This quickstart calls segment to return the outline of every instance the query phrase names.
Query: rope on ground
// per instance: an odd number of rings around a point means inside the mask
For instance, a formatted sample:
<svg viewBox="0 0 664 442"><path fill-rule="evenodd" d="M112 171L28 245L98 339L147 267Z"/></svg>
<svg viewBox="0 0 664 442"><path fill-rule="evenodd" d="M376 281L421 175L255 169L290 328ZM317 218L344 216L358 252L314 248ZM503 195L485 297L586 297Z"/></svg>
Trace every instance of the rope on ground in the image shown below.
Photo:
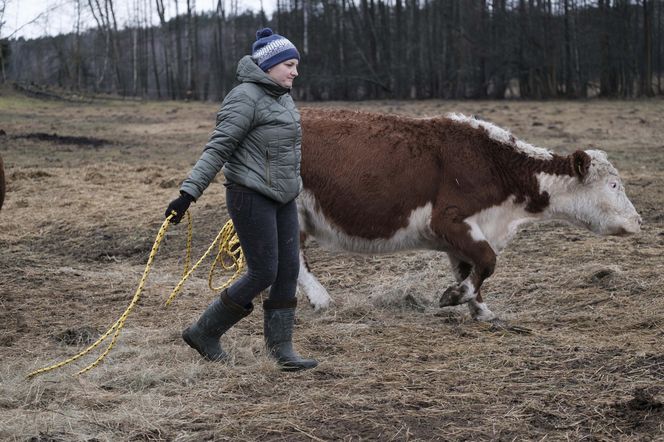
<svg viewBox="0 0 664 442"><path fill-rule="evenodd" d="M191 214L186 211L188 224L186 254L183 275L166 302L166 307L170 304L191 274L210 253L214 247L218 244L219 249L214 261L211 266L208 281L210 288L214 290L220 290L231 284L242 272L245 262L241 248L231 219L226 223L213 242L196 264L190 270L193 231ZM153 261L175 213L173 213L164 220L157 234L150 253L142 276L132 299L128 306L118 320L95 342L79 353L61 362L34 371L25 376L29 379L41 374L57 369L74 362L96 348L112 334L111 341L105 351L91 364L76 373L78 376L96 367L110 352L114 346L121 331L128 317L140 299L146 281L151 269ZM235 273L220 288L213 288L212 283L212 276L218 264L226 270L235 269ZM227 264L225 259L230 259L231 263Z"/></svg>

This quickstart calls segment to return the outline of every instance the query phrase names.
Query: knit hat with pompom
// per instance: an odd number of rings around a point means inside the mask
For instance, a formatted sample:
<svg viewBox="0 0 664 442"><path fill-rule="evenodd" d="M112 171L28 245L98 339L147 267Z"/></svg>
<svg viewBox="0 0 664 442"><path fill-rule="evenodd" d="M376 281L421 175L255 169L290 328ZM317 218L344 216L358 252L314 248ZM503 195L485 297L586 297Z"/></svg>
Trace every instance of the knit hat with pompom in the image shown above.
<svg viewBox="0 0 664 442"><path fill-rule="evenodd" d="M300 60L300 56L295 46L289 40L282 36L274 33L269 27L256 31L256 40L252 46L252 57L263 71L266 71L278 64L290 59L295 59Z"/></svg>

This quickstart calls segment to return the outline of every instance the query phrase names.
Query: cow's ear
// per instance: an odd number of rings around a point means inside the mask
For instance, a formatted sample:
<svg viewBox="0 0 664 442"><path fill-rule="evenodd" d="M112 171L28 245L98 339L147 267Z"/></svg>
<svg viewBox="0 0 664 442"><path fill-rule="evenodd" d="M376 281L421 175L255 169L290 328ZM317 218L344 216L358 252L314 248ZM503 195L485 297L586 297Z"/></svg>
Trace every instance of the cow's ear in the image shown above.
<svg viewBox="0 0 664 442"><path fill-rule="evenodd" d="M582 181L587 176L591 163L591 159L589 155L583 151L577 150L572 156L572 163L574 175L578 177Z"/></svg>

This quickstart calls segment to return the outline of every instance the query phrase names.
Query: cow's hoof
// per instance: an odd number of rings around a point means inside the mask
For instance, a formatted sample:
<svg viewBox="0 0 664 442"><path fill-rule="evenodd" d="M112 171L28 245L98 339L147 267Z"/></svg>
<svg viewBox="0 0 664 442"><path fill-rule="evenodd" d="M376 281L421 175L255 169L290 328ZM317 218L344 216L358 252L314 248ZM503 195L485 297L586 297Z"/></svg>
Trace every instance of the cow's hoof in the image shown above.
<svg viewBox="0 0 664 442"><path fill-rule="evenodd" d="M311 304L315 312L319 312L325 310L329 307L329 303L322 305Z"/></svg>
<svg viewBox="0 0 664 442"><path fill-rule="evenodd" d="M465 287L453 286L448 288L447 288L440 298L439 305L441 307L455 306L461 304L463 298L465 294Z"/></svg>
<svg viewBox="0 0 664 442"><path fill-rule="evenodd" d="M324 299L311 299L310 297L310 304L314 310L315 311L319 311L324 310L328 308L330 304L330 298Z"/></svg>
<svg viewBox="0 0 664 442"><path fill-rule="evenodd" d="M482 322L489 322L493 323L495 321L500 321L496 315L494 313L487 309L488 310L482 310L473 314L472 316L474 320Z"/></svg>
<svg viewBox="0 0 664 442"><path fill-rule="evenodd" d="M307 290L303 290L304 294L309 301L310 304L315 311L322 310L328 308L331 302L331 298L328 292L319 284L315 285L307 288Z"/></svg>
<svg viewBox="0 0 664 442"><path fill-rule="evenodd" d="M482 302L477 302L476 300L472 300L467 304L471 315L474 320L482 322L488 322L498 320L498 317L487 307L486 303Z"/></svg>

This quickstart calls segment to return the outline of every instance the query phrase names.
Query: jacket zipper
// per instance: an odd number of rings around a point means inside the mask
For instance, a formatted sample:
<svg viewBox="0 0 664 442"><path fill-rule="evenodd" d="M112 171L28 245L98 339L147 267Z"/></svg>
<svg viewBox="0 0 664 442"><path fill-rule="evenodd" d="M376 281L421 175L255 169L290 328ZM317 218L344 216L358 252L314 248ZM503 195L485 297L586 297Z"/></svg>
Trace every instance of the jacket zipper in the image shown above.
<svg viewBox="0 0 664 442"><path fill-rule="evenodd" d="M268 187L271 187L271 178L270 169L270 165L269 146L266 151L266 172L267 176L266 179Z"/></svg>

